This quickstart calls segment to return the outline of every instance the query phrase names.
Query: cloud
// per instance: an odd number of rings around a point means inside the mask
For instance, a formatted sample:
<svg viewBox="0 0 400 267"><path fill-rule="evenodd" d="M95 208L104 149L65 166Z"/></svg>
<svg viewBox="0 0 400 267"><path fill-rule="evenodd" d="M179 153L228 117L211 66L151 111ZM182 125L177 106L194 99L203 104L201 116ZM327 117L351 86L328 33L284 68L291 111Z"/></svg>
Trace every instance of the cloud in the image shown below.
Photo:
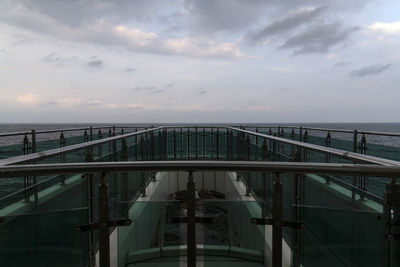
<svg viewBox="0 0 400 267"><path fill-rule="evenodd" d="M199 93L200 95L204 95L208 93L210 91L204 90L200 90Z"/></svg>
<svg viewBox="0 0 400 267"><path fill-rule="evenodd" d="M313 27L305 31L291 37L279 48L284 49L294 49L294 55L300 54L313 53L324 53L329 51L333 47L343 42L347 39L350 34L358 29L357 27L343 28L340 23L331 23L329 24L324 24Z"/></svg>
<svg viewBox="0 0 400 267"><path fill-rule="evenodd" d="M278 35L287 32L296 28L302 25L310 23L315 18L322 14L326 7L322 6L323 7L311 8L302 8L288 14L289 15L282 19L274 22L256 31L248 32L244 39L251 44L256 44L261 43L266 40L269 36Z"/></svg>
<svg viewBox="0 0 400 267"><path fill-rule="evenodd" d="M56 103L62 107L70 107L75 106L82 103L82 100L79 98L69 97L65 97L56 102Z"/></svg>
<svg viewBox="0 0 400 267"><path fill-rule="evenodd" d="M395 35L400 33L400 21L396 21L398 22L387 23L383 22L376 22L368 26L367 29L371 31L381 32L385 34Z"/></svg>
<svg viewBox="0 0 400 267"><path fill-rule="evenodd" d="M95 101L94 101L87 103L87 105L92 106L99 106L103 104L103 102L98 100L97 100Z"/></svg>
<svg viewBox="0 0 400 267"><path fill-rule="evenodd" d="M132 73L137 71L136 70L135 68L126 68L124 71L124 72L128 73Z"/></svg>
<svg viewBox="0 0 400 267"><path fill-rule="evenodd" d="M390 64L379 65L375 65L365 66L355 70L351 71L350 74L352 76L362 77L367 76L380 74L388 69L392 66L391 62Z"/></svg>
<svg viewBox="0 0 400 267"><path fill-rule="evenodd" d="M17 101L24 104L36 104L40 102L40 96L36 94L32 93L27 93L29 94L19 95L17 97Z"/></svg>
<svg viewBox="0 0 400 267"><path fill-rule="evenodd" d="M86 64L87 66L94 67L101 67L103 65L103 61L99 59L93 59L89 60Z"/></svg>
<svg viewBox="0 0 400 267"><path fill-rule="evenodd" d="M156 94L161 93L167 90L164 88L159 88L154 86L142 87L138 86L131 89L134 89L132 90L141 91L145 91L150 93L151 94Z"/></svg>
<svg viewBox="0 0 400 267"><path fill-rule="evenodd" d="M338 68L341 67L346 67L352 64L351 62L345 61L340 61L342 62L338 62L333 66Z"/></svg>
<svg viewBox="0 0 400 267"><path fill-rule="evenodd" d="M161 38L156 34L152 32L147 32L137 28L111 24L103 20L100 20L77 27L71 27L61 23L61 21L53 19L31 11L21 6L15 6L10 10L1 14L0 20L8 24L33 31L37 33L65 40L98 44L110 47L122 47L128 50L136 52L141 52L154 54L179 55L195 57L206 57L232 59L237 59L245 57L233 43L192 37L174 38Z"/></svg>

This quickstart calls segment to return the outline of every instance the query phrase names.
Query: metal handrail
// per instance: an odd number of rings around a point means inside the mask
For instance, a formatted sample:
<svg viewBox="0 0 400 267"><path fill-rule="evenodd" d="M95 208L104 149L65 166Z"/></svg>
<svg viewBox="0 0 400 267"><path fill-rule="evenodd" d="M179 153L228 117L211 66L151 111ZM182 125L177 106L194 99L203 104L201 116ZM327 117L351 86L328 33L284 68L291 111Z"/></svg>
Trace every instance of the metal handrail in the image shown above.
<svg viewBox="0 0 400 267"><path fill-rule="evenodd" d="M300 173L356 175L363 175L375 177L396 178L400 178L400 166L387 166L363 164L308 163L292 162L271 162L249 161L210 161L198 160L196 161L137 161L115 162L68 163L23 165L0 166L0 178L6 178L33 175L68 174L110 172L145 171L176 171L180 170L189 171L252 171L282 173Z"/></svg>
<svg viewBox="0 0 400 267"><path fill-rule="evenodd" d="M288 139L265 134L257 133L252 131L244 130L232 127L221 127L213 126L213 127L225 129L229 129L273 140L311 150L327 154L356 162L370 164L377 164L387 166L400 166L400 162L356 153L343 150L326 147L321 146ZM96 145L118 140L147 132L155 131L160 129L179 128L179 126L162 126L150 129L102 139L68 146L30 154L0 160L0 166L25 163L31 162L36 160L43 159L69 152L78 150ZM193 128L186 126L182 128Z"/></svg>
<svg viewBox="0 0 400 267"><path fill-rule="evenodd" d="M0 160L0 166L15 164L26 163L41 159L45 159L50 157L59 155L64 153L71 152L82 149L91 147L92 146L106 143L118 140L156 130L161 129L161 127L157 127L159 128L154 128L146 130L120 135L92 141L77 144L59 148L49 150L35 153L28 154Z"/></svg>
<svg viewBox="0 0 400 267"><path fill-rule="evenodd" d="M387 166L400 166L400 162L376 157L347 151L328 147L325 147L318 145L297 141L275 136L253 132L253 131L244 130L232 127L227 127L230 129L245 133L250 134L269 139L281 142L287 144L294 145L303 148L335 156L352 161L359 162L359 163L376 164Z"/></svg>
<svg viewBox="0 0 400 267"><path fill-rule="evenodd" d="M236 128L241 127L258 129L269 128L274 128L297 129L310 130L328 132L349 133L353 134L355 130L356 131L361 134L377 135L386 136L393 136L400 137L400 133L390 132L371 131L365 130L360 130L356 129L352 130L341 129L327 128L309 127L305 126L276 126L278 125L268 126L269 125L261 126L249 125L233 126L234 125L230 126Z"/></svg>

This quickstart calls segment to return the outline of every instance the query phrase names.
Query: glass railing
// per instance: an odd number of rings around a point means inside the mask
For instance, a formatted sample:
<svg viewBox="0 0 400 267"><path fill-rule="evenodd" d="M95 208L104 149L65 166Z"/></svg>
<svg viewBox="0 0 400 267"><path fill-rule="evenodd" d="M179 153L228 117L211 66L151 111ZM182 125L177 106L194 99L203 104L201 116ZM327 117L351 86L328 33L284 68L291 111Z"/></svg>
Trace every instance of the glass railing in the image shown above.
<svg viewBox="0 0 400 267"><path fill-rule="evenodd" d="M107 220L107 239L110 247L109 260L121 266L164 263L177 266L188 260L193 253L188 222L194 218L195 254L196 261L208 266L216 266L222 263L234 266L271 266L281 254L281 266L385 266L394 263L397 257L399 208L396 199L400 197L399 186L393 178L385 190L385 205L367 199L355 203L350 190L327 183L322 177L327 174L357 176L370 174L377 181L385 177L400 177L400 167L378 167L374 165L321 165L286 163L259 164L255 161L244 162L210 161L189 162L183 161L162 163L156 162L152 165L140 162L130 162L117 168L110 162L87 163L85 169L96 163L99 172L70 170L64 173L65 185L55 184L38 191L35 200L35 195L1 208L1 252L0 262L5 266L20 266L28 263L32 266L90 266L102 252L99 225L104 222L100 213L105 207L108 211ZM60 172L69 165L64 164L54 165L52 170L46 170L44 166L31 166L32 170L41 171L47 177L61 177ZM188 178L190 173L183 170L193 170L194 202L190 202ZM1 176L10 175L6 167L0 167ZM107 187L106 191L99 191L99 184ZM194 216L190 217L190 208L194 208ZM14 167L15 177L20 170ZM106 196L106 203L99 200ZM137 166L137 171L132 171L133 166ZM175 168L165 173L166 168ZM362 191L355 196L361 198ZM147 166L145 171L138 170Z"/></svg>

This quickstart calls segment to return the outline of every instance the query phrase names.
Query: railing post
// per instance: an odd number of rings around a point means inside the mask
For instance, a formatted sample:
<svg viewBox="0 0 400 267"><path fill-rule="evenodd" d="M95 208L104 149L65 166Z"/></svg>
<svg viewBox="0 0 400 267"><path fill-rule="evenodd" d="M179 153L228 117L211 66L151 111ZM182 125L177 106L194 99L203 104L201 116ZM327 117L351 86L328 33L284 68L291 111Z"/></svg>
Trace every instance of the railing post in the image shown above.
<svg viewBox="0 0 400 267"><path fill-rule="evenodd" d="M99 144L98 147L98 157L101 158L102 156L102 144ZM98 134L98 139L102 139L102 134L101 129L99 129Z"/></svg>
<svg viewBox="0 0 400 267"><path fill-rule="evenodd" d="M109 220L108 193L108 186L105 180L106 176L104 172L101 177L101 182L99 186L99 257L100 267L110 267L110 253L109 232L108 222Z"/></svg>
<svg viewBox="0 0 400 267"><path fill-rule="evenodd" d="M273 199L272 215L273 215L272 250L272 267L282 267L282 228L283 224L282 213L282 184L280 180L280 174L276 173L273 185L274 186Z"/></svg>
<svg viewBox="0 0 400 267"><path fill-rule="evenodd" d="M219 129L218 127L216 130L216 156L218 161L220 158L220 141L219 136L220 138Z"/></svg>
<svg viewBox="0 0 400 267"><path fill-rule="evenodd" d="M173 159L176 160L176 154L177 156L176 149L176 130L174 127L173 132Z"/></svg>
<svg viewBox="0 0 400 267"><path fill-rule="evenodd" d="M364 200L365 196L364 192L366 188L365 177L366 176L359 176L359 186L361 189L360 196L360 200ZM362 154L366 154L367 147L366 146L366 138L364 132L362 135L360 146L360 153Z"/></svg>
<svg viewBox="0 0 400 267"><path fill-rule="evenodd" d="M188 126L187 131L187 158L190 159L190 136L191 136L190 132L190 128Z"/></svg>
<svg viewBox="0 0 400 267"><path fill-rule="evenodd" d="M300 125L299 132L299 141L303 141L303 136L302 135L303 129Z"/></svg>
<svg viewBox="0 0 400 267"><path fill-rule="evenodd" d="M66 143L64 134L65 133L61 132L60 137L60 147L65 147L65 143ZM61 175L60 178L60 183L61 185L65 185L65 175ZM64 163L65 161L65 154L63 153L60 158L61 163Z"/></svg>
<svg viewBox="0 0 400 267"><path fill-rule="evenodd" d="M25 201L28 202L30 201L30 190L26 188L30 187L30 178L31 177L27 176L25 177L24 178L24 186L25 192L24 190L25 196ZM30 149L29 140L27 136L27 134L25 134L23 141L23 151L24 155L26 155L30 153Z"/></svg>
<svg viewBox="0 0 400 267"><path fill-rule="evenodd" d="M198 128L199 127L195 126L195 158L197 161L198 157L198 139L197 141L198 135Z"/></svg>
<svg viewBox="0 0 400 267"><path fill-rule="evenodd" d="M206 135L205 128L203 128L202 139L202 147L203 159L207 158L206 157Z"/></svg>
<svg viewBox="0 0 400 267"><path fill-rule="evenodd" d="M195 211L195 185L193 177L193 172L190 170L187 185L187 197L186 195L187 203L187 266L192 267L196 266L196 246Z"/></svg>
<svg viewBox="0 0 400 267"><path fill-rule="evenodd" d="M392 181L386 184L386 189L384 195L384 209L383 211L385 215L386 232L385 233L388 241L386 249L387 261L384 266L399 267L400 265L400 207L400 185L396 183L395 178L393 178Z"/></svg>
<svg viewBox="0 0 400 267"><path fill-rule="evenodd" d="M88 137L87 130L85 129L83 137L84 141L84 142L88 142Z"/></svg>
<svg viewBox="0 0 400 267"><path fill-rule="evenodd" d="M331 136L329 131L328 131L325 141L325 143L327 147L331 147ZM326 163L330 163L331 159L329 154L327 154L326 153L325 158ZM326 182L328 185L329 183L329 176L327 175L325 176Z"/></svg>
<svg viewBox="0 0 400 267"><path fill-rule="evenodd" d="M37 152L36 139L36 131L34 130L33 129L31 133L32 139L32 153L36 153Z"/></svg>
<svg viewBox="0 0 400 267"><path fill-rule="evenodd" d="M90 125L89 132L90 141L93 141L93 127L91 126Z"/></svg>
<svg viewBox="0 0 400 267"><path fill-rule="evenodd" d="M355 153L359 152L357 151L358 149L358 131L356 130L354 130L353 135L353 152ZM355 189L357 182L357 176L353 176L352 183L353 184L352 191L352 202L355 203ZM354 161L353 163L355 163Z"/></svg>

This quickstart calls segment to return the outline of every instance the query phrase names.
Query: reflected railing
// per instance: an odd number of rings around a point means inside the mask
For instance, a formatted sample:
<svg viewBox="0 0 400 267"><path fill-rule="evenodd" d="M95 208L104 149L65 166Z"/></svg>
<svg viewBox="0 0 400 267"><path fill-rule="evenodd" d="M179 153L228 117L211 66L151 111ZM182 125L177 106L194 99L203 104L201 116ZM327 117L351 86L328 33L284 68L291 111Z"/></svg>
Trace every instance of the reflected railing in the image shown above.
<svg viewBox="0 0 400 267"><path fill-rule="evenodd" d="M359 164L241 161L212 161L140 161L16 165L0 167L0 179L30 175L38 177L45 176L70 175L76 179L56 188L49 188L38 196L38 205L33 209L29 201L17 203L1 215L2 265L13 266L29 261L34 266L42 266L50 263L55 266L64 266L68 263L78 266L85 266L94 261L98 250L100 266L109 266L111 260L109 249L114 226L117 234L118 259L125 264L144 262L157 258L162 260L175 255L175 264L180 264L181 257L192 263L201 256L207 265L212 266L224 256L271 266L286 266L289 257L291 266L391 266L397 266L399 242L399 184L395 181L400 175L400 167ZM330 187L317 179L328 175L371 176L376 180L390 179L384 190L385 200L383 206L353 205L350 195ZM227 179L239 189L242 182L237 173L259 174L260 186L253 185L249 193L243 185L239 200L197 200L193 175L197 172L216 171L232 174L218 180ZM188 174L179 178L186 182L186 199L180 202L157 199L152 188L163 180L160 173L182 171ZM156 229L166 229L165 224L176 222L178 226L164 230L164 236L169 236L169 244L153 238L161 233ZM204 223L209 215L226 217L210 228ZM200 221L203 228L203 239L197 239L196 232ZM184 206L185 211L175 214L177 205ZM221 232L220 240L216 242L213 231ZM197 206L202 206L203 215L198 213ZM178 239L171 239L171 233L175 233ZM141 188L143 178L148 180ZM76 227L86 231L78 233ZM17 257L18 252L25 256ZM208 205L212 210L206 212ZM129 249L129 241L133 247ZM144 192L143 187L150 191Z"/></svg>

